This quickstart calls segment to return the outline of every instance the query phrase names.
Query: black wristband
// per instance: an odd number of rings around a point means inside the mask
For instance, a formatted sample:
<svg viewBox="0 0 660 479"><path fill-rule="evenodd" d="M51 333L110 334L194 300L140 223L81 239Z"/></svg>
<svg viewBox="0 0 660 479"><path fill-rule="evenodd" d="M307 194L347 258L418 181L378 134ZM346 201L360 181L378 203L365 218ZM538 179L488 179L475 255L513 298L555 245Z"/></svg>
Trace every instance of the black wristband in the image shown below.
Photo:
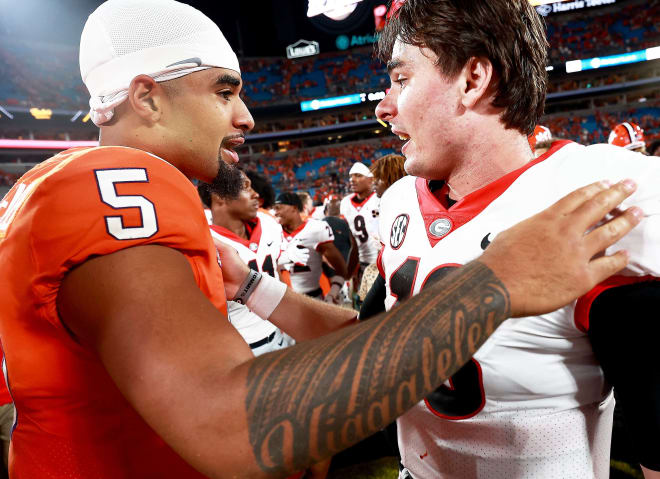
<svg viewBox="0 0 660 479"><path fill-rule="evenodd" d="M260 281L262 276L259 272L250 269L250 273L246 277L240 287L235 298L232 301L245 305L249 296L251 295Z"/></svg>

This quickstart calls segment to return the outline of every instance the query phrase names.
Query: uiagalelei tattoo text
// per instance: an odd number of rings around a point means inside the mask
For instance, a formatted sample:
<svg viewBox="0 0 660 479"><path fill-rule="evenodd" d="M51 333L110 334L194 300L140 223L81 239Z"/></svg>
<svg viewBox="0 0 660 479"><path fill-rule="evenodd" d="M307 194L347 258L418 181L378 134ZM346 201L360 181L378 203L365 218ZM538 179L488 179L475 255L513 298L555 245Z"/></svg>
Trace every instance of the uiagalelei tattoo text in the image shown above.
<svg viewBox="0 0 660 479"><path fill-rule="evenodd" d="M312 341L301 343L294 348L256 358L248 373L248 393L246 402L250 441L259 465L264 471L275 473L300 470L340 451L383 428L440 385L466 363L499 324L508 317L510 310L508 291L489 268L478 262L473 262L449 275L431 287L380 317Z"/></svg>

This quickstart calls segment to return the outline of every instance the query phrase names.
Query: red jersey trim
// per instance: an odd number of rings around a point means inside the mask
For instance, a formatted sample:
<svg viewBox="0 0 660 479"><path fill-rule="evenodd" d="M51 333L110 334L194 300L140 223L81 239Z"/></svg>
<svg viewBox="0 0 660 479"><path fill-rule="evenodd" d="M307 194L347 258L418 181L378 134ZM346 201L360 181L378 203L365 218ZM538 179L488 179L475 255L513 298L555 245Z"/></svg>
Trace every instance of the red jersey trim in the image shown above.
<svg viewBox="0 0 660 479"><path fill-rule="evenodd" d="M361 201L355 201L358 197L356 193L355 193L350 197L350 201L353 206L359 211L369 200L375 193L376 192L372 192L370 195Z"/></svg>
<svg viewBox="0 0 660 479"><path fill-rule="evenodd" d="M385 248L385 244L381 242L381 247L380 247L376 262L379 273L382 278L385 279L386 277L383 266L382 261L382 256Z"/></svg>
<svg viewBox="0 0 660 479"><path fill-rule="evenodd" d="M289 239L296 236L298 234L304 229L307 224L308 220L306 220L294 230L290 233L286 232L286 229L284 232L286 238Z"/></svg>
<svg viewBox="0 0 660 479"><path fill-rule="evenodd" d="M601 293L608 290L616 287L651 281L660 281L660 278L649 275L638 277L634 277L617 275L609 278L595 287L577 300L574 313L574 323L578 330L587 333L590 325L589 318L590 310L593 303Z"/></svg>
<svg viewBox="0 0 660 479"><path fill-rule="evenodd" d="M248 240L237 235L232 231L224 227L216 225L210 225L210 228L219 234L227 238L240 243L249 248L250 244L255 243L259 246L262 231L260 219L257 217L255 221L251 222L244 222L245 227L249 236Z"/></svg>
<svg viewBox="0 0 660 479"><path fill-rule="evenodd" d="M545 160L564 146L573 142L566 140L555 142L545 154L534 160L471 193L447 209L429 189L427 180L420 178L415 179L415 186L417 193L420 210L425 226L425 230L430 244L433 248L439 241L475 217L497 198L507 190L516 179L533 166ZM430 232L430 226L435 220L443 218L449 220L452 226L450 231L441 237L433 236Z"/></svg>

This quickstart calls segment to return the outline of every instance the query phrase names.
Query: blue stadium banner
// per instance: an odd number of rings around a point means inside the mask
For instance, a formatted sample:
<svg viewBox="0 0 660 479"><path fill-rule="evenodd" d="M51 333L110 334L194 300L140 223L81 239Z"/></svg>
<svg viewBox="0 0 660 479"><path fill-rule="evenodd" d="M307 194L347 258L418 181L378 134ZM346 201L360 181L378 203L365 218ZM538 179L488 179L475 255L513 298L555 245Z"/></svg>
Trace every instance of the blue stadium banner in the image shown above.
<svg viewBox="0 0 660 479"><path fill-rule="evenodd" d="M648 48L649 49L630 52L626 53L586 59L573 60L566 62L566 72L570 73L619 65L642 62L658 58L658 47Z"/></svg>
<svg viewBox="0 0 660 479"><path fill-rule="evenodd" d="M364 101L363 96L365 94L350 94L352 95L347 95L322 99L316 99L309 101L304 101L300 103L300 107L303 112L344 106L358 104Z"/></svg>

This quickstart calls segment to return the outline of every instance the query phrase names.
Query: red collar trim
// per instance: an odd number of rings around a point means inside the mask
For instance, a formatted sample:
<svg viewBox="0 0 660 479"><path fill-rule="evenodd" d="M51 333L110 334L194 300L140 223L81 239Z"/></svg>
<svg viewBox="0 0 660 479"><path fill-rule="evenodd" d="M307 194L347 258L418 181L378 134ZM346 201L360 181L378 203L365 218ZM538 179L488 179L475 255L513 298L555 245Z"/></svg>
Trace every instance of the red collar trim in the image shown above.
<svg viewBox="0 0 660 479"><path fill-rule="evenodd" d="M429 190L428 181L422 178L417 178L415 183L420 209L424 222L428 240L433 247L442 239L472 219L509 188L516 179L531 167L545 160L564 146L573 142L566 140L554 142L552 146L545 154L534 160L469 194L449 208L445 207L441 201ZM438 237L430 234L430 227L438 219L448 220L452 227L444 236Z"/></svg>
<svg viewBox="0 0 660 479"><path fill-rule="evenodd" d="M237 235L232 231L224 227L216 225L209 226L217 233L223 236L240 243L249 248L252 243L259 245L262 229L260 219L257 217L254 221L244 222L245 227L249 236L248 239L243 238Z"/></svg>
<svg viewBox="0 0 660 479"><path fill-rule="evenodd" d="M351 203L355 206L355 208L359 211L364 205L375 193L376 192L372 192L370 195L361 201L357 200L358 197L356 193L353 194L350 199Z"/></svg>
<svg viewBox="0 0 660 479"><path fill-rule="evenodd" d="M295 230L290 233L289 233L285 231L285 235L288 239L294 237L302 231L307 224L308 220L305 220L302 224L298 226Z"/></svg>

